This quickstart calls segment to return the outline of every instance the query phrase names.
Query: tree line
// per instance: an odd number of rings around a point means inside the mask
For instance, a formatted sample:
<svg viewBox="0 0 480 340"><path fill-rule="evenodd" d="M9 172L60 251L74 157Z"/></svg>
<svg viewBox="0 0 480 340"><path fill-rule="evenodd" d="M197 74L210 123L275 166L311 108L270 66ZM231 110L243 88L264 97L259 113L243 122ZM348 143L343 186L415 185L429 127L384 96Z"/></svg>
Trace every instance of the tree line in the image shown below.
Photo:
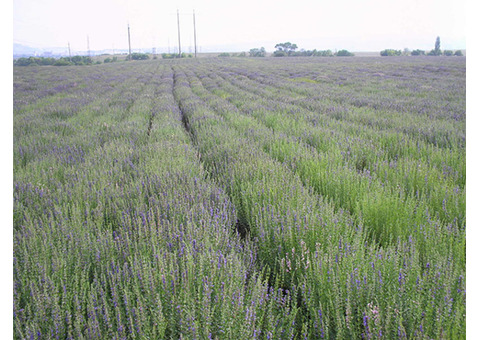
<svg viewBox="0 0 480 340"><path fill-rule="evenodd" d="M463 56L462 50L456 50L455 52L452 50L444 50L442 51L440 47L441 43L440 41L440 37L437 37L435 43L435 47L428 52L418 49L411 51L406 47L403 51L392 49L386 49L380 52L380 56L398 56L405 55L418 56L422 55L435 56Z"/></svg>
<svg viewBox="0 0 480 340"><path fill-rule="evenodd" d="M62 57L58 59L50 57L24 57L14 60L14 66L47 66L49 65L54 66L87 65L95 64L92 58L88 56L74 56L72 57ZM99 63L98 61L95 63Z"/></svg>
<svg viewBox="0 0 480 340"><path fill-rule="evenodd" d="M309 50L301 49L297 51L298 47L296 44L289 42L279 43L275 45L275 50L273 54L274 57L279 57L302 56L317 56L321 57L342 56L354 56L354 54L344 49L334 52L330 50L315 50L317 49ZM250 49L249 54L250 57L266 57L266 51L264 47L260 48L256 48Z"/></svg>
<svg viewBox="0 0 480 340"><path fill-rule="evenodd" d="M274 57L306 56L354 56L354 54L344 49L334 53L330 50L307 50L301 49L297 51L298 47L297 44L289 42L282 43L275 44L275 50L273 53ZM462 50L456 50L455 52L452 50L441 50L440 45L440 37L437 37L435 43L435 48L428 52L418 49L411 51L406 47L404 50L386 49L380 52L380 56L397 56L406 55L417 56L421 55L436 56L463 56ZM267 54L265 48L261 47L262 48L254 48L249 51L250 57L265 57ZM224 57L228 55L220 55Z"/></svg>

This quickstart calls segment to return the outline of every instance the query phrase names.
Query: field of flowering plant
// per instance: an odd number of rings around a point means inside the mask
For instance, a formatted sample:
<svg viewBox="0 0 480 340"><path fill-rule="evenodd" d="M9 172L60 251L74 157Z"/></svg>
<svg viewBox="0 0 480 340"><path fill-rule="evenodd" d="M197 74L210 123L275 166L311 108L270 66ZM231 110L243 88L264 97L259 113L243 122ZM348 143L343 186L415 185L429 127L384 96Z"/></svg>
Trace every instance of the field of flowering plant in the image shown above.
<svg viewBox="0 0 480 340"><path fill-rule="evenodd" d="M80 67L14 67L13 327L15 339L376 339L457 339L466 337L466 153L465 58L424 57L366 58L252 58L136 61Z"/></svg>

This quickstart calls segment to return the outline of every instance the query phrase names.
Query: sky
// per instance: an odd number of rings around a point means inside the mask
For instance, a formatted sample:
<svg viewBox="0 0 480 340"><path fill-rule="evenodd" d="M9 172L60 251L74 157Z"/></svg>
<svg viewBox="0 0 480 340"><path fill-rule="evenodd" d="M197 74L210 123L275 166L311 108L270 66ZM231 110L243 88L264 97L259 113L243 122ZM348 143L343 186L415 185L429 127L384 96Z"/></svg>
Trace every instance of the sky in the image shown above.
<svg viewBox="0 0 480 340"><path fill-rule="evenodd" d="M178 49L177 14L179 10L181 49L189 53L194 47L193 11L195 11L197 42L200 51L227 50L247 51L251 48L264 46L267 51L273 51L276 43L289 41L304 49L347 49L351 51L378 51L386 48L433 49L436 37L441 37L441 49L466 49L466 0L264 0L245 0L241 1L201 0L154 1L150 0L85 0L81 1L59 0L13 0L13 43L31 46L36 48L63 47L67 50L69 43L72 51L87 51L87 45L92 50L128 49L128 24L130 28L132 49L155 47L158 52Z"/></svg>

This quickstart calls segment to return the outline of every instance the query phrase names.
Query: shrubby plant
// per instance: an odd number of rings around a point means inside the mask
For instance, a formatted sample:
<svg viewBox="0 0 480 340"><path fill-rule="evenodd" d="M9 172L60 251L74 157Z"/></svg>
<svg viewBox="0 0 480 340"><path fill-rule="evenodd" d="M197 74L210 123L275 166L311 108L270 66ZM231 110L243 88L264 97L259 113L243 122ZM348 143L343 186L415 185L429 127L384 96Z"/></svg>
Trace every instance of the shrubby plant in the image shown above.
<svg viewBox="0 0 480 340"><path fill-rule="evenodd" d="M266 55L266 51L264 47L260 47L262 48L254 48L250 49L249 54L250 57L265 57Z"/></svg>
<svg viewBox="0 0 480 340"><path fill-rule="evenodd" d="M14 68L13 295L13 338L23 338L281 339L466 338L465 201L465 60L461 58L403 58L393 63L387 58L326 59L304 58L272 58L269 62L226 58L218 68L218 58L162 63L121 63L99 68Z"/></svg>
<svg viewBox="0 0 480 340"><path fill-rule="evenodd" d="M425 51L424 50L416 49L417 50L413 50L411 53L412 56L425 55Z"/></svg>
<svg viewBox="0 0 480 340"><path fill-rule="evenodd" d="M386 49L380 52L381 57L382 56L398 56L402 55L402 51L400 50L388 49Z"/></svg>
<svg viewBox="0 0 480 340"><path fill-rule="evenodd" d="M76 65L78 66L85 65L89 65L93 63L92 58L87 56L76 56L72 57L62 57L58 59L52 58L39 57L19 58L13 61L15 66L27 66L34 65L47 66L45 65L62 66Z"/></svg>
<svg viewBox="0 0 480 340"><path fill-rule="evenodd" d="M108 58L104 59L104 63L108 63L117 62L118 60L119 59L115 56L111 57L113 58L107 57Z"/></svg>
<svg viewBox="0 0 480 340"><path fill-rule="evenodd" d="M442 54L442 52L440 48L440 37L437 37L435 43L435 48L429 52L428 53L427 55L432 56L441 56Z"/></svg>
<svg viewBox="0 0 480 340"><path fill-rule="evenodd" d="M149 59L149 55L145 53L141 53L135 52L136 53L131 53L131 55L127 56L127 60L145 60Z"/></svg>
<svg viewBox="0 0 480 340"><path fill-rule="evenodd" d="M172 53L162 53L162 59L167 59L184 58L191 58L194 56L191 54L187 54L183 52L182 51L181 55L176 54Z"/></svg>
<svg viewBox="0 0 480 340"><path fill-rule="evenodd" d="M353 56L355 55L347 50L343 49L344 50L340 50L335 53L335 56Z"/></svg>
<svg viewBox="0 0 480 340"><path fill-rule="evenodd" d="M275 45L276 50L274 54L274 56L283 56L287 55L289 56L293 54L298 47L296 44L293 44L289 42L284 42L286 43L279 43Z"/></svg>

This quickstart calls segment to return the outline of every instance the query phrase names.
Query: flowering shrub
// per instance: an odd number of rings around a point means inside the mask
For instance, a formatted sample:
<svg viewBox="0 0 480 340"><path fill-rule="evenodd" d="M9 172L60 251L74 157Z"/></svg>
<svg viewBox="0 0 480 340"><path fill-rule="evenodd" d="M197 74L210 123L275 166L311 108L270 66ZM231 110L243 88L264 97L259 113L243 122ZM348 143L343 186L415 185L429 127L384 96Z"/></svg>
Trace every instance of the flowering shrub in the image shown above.
<svg viewBox="0 0 480 340"><path fill-rule="evenodd" d="M202 339L385 338L465 338L465 167L465 60L461 58L355 59L345 58L248 60L217 58L191 61L152 60L139 63L109 63L93 68L14 68L14 188L13 321L15 338L198 338Z"/></svg>

